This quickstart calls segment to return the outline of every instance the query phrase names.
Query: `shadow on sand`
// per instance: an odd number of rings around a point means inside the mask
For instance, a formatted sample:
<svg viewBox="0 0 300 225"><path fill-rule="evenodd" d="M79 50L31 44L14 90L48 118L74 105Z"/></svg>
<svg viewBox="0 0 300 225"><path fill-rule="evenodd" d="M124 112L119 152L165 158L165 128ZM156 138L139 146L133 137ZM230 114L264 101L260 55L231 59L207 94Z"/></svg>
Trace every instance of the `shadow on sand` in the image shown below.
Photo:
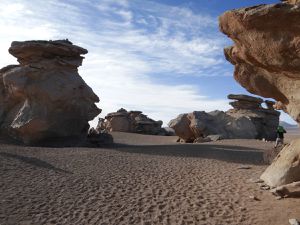
<svg viewBox="0 0 300 225"><path fill-rule="evenodd" d="M238 146L222 145L189 144L167 145L135 145L115 144L114 149L118 151L129 153L145 154L154 155L164 156L183 157L197 157L211 159L215 159L229 162L238 163L260 165L264 165L263 158L263 151L258 149L251 148Z"/></svg>
<svg viewBox="0 0 300 225"><path fill-rule="evenodd" d="M59 168L57 168L49 163L39 159L32 157L23 156L15 154L3 152L0 152L0 156L7 158L10 158L19 160L19 161L24 163L29 164L36 167L43 168L55 171L57 172L66 173L70 174L70 172Z"/></svg>

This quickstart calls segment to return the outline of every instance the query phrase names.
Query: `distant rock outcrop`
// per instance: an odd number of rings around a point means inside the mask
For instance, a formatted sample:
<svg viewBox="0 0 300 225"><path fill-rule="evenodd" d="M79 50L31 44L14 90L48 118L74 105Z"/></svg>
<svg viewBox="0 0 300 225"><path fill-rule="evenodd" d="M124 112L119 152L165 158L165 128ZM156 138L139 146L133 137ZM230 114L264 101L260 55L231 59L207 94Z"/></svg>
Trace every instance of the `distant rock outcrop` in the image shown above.
<svg viewBox="0 0 300 225"><path fill-rule="evenodd" d="M276 137L276 129L278 125L280 113L270 108L266 109L262 108L261 104L263 101L262 99L244 95L229 95L229 99L237 100L230 103L234 108L227 111L228 112L219 111L215 111L207 113L203 111L195 111L191 113L182 114L169 122L169 126L174 129L176 134L185 142L197 142L210 135L219 135L220 138L229 139L239 138L248 139L261 139L274 140Z"/></svg>
<svg viewBox="0 0 300 225"><path fill-rule="evenodd" d="M5 67L0 70L0 130L2 135L6 135L26 144L35 144L52 143L59 140L62 142L73 140L75 144L82 141L86 138L89 127L88 121L92 120L96 116L102 111L96 107L95 102L99 102L99 98L80 76L77 69L82 63L83 57L80 55L88 53L86 49L77 46L66 40L59 40L57 41L36 41L12 42L9 52L18 59L19 65L13 65Z"/></svg>
<svg viewBox="0 0 300 225"><path fill-rule="evenodd" d="M149 134L156 135L160 134L165 131L161 128L162 124L162 121L156 121L152 119L151 119L145 115L140 111L128 111L122 108L117 111L117 112L110 113L104 118L106 119L100 118L96 129L99 130L106 130L110 132L116 131L121 132L129 132L134 133Z"/></svg>
<svg viewBox="0 0 300 225"><path fill-rule="evenodd" d="M299 0L289 0L282 3L266 5L261 5L229 11L225 12L220 18L220 30L234 41L234 45L225 49L225 56L235 67L234 77L240 84L250 92L265 97L273 98L277 101L273 108L285 110L288 114L300 124L300 34L299 30L300 12ZM268 185L274 187L283 185L294 182L300 181L300 141L296 140L289 145L283 148L273 162L262 175L261 179L265 181Z"/></svg>

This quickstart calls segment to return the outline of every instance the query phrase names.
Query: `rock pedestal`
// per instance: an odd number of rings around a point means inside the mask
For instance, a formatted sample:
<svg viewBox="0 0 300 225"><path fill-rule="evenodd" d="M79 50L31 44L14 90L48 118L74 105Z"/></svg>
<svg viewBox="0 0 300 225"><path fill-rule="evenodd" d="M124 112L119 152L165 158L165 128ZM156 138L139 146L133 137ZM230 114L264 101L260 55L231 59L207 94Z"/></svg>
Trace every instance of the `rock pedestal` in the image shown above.
<svg viewBox="0 0 300 225"><path fill-rule="evenodd" d="M234 41L234 45L225 49L225 56L235 67L234 78L245 88L251 93L265 97L274 99L279 102L280 108L288 112L299 124L300 120L300 97L299 93L300 79L300 56L299 52L300 46L299 19L300 21L300 7L298 4L294 5L289 3L279 3L268 5L259 5L251 7L228 11L220 16L220 30ZM290 1L291 3L296 1Z"/></svg>
<svg viewBox="0 0 300 225"><path fill-rule="evenodd" d="M300 34L299 30L300 12L299 0L289 0L282 3L267 5L259 5L251 7L228 11L219 17L220 25L220 30L234 41L234 45L224 50L226 59L235 66L234 76L237 82L238 82L251 93L265 97L273 98L277 101L273 108L284 110L300 124ZM275 187L289 183L300 181L299 159L300 157L300 143L298 139L284 148L275 160L262 175L261 179L265 181L268 185Z"/></svg>
<svg viewBox="0 0 300 225"><path fill-rule="evenodd" d="M271 108L264 109L260 104L264 101L260 98L257 98L245 95L229 95L228 98L236 101L230 103L234 108L227 111L228 112L219 111L215 111L207 113L203 111L195 111L191 113L183 114L179 115L176 119L170 121L169 126L174 129L176 134L185 142L191 142L198 141L210 135L218 135L222 138L227 139L241 138L246 139L258 139L275 140L276 136L276 129L279 123L279 117L280 113Z"/></svg>
<svg viewBox="0 0 300 225"><path fill-rule="evenodd" d="M102 111L96 107L95 103L100 101L98 97L79 75L77 69L81 64L83 59L82 54L86 54L87 50L77 46L66 40L60 40L58 41L36 41L14 42L10 45L9 52L18 59L19 65L13 65L5 67L0 70L0 130L2 135L6 135L26 144L41 144L58 140L63 142L73 140L77 143L86 138L89 126L88 122Z"/></svg>

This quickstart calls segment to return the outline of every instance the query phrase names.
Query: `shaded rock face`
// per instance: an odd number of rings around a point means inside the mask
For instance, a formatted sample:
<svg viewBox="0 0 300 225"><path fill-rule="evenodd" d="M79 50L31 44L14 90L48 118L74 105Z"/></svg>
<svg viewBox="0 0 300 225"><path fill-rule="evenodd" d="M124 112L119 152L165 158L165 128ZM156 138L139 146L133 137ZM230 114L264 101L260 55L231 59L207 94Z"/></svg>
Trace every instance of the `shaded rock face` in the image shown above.
<svg viewBox="0 0 300 225"><path fill-rule="evenodd" d="M185 142L197 142L210 135L219 135L220 138L229 139L239 138L248 139L260 139L264 138L268 140L274 140L276 137L276 129L279 123L279 115L281 114L273 109L266 109L262 108L261 104L263 101L262 99L244 95L229 95L228 98L237 101L230 103L234 108L226 112L220 111L215 111L207 113L203 111L195 111L191 113L182 114L169 122L169 126L174 129L176 134Z"/></svg>
<svg viewBox="0 0 300 225"><path fill-rule="evenodd" d="M149 118L140 111L128 111L122 108L116 112L110 113L105 117L105 120L101 118L100 118L96 129L99 130L106 130L110 132L116 131L121 132L128 132L146 134L148 134L157 135L164 131L161 127L162 125L162 121L155 121Z"/></svg>
<svg viewBox="0 0 300 225"><path fill-rule="evenodd" d="M299 28L300 12L300 7L298 4L294 5L295 1L288 1L293 4L283 3L268 5L260 5L252 7L239 9L225 12L219 19L221 31L234 41L234 46L225 49L225 56L235 67L234 77L240 84L250 92L265 97L273 98L278 101L277 108L288 112L299 124L300 120L300 91L299 87L300 83L300 32Z"/></svg>
<svg viewBox="0 0 300 225"><path fill-rule="evenodd" d="M103 130L99 130L92 128L90 129L89 129L87 137L87 146L90 147L101 147L107 145L113 144L113 136L110 134L106 132L108 131Z"/></svg>
<svg viewBox="0 0 300 225"><path fill-rule="evenodd" d="M263 103L263 99L250 96L244 95L236 95L230 94L229 96L228 94L228 99L234 100L236 101L230 102L230 104L231 106L236 109L261 109L261 103Z"/></svg>
<svg viewBox="0 0 300 225"><path fill-rule="evenodd" d="M60 40L58 41L36 41L14 42L10 45L9 52L18 59L19 65L13 65L5 67L0 70L0 128L2 135L7 135L26 144L36 144L50 141L72 139L78 142L86 138L87 133L89 126L88 122L102 111L96 107L95 102L99 102L99 98L85 82L80 76L77 69L81 64L83 59L82 54L86 54L87 50L77 46L66 40Z"/></svg>

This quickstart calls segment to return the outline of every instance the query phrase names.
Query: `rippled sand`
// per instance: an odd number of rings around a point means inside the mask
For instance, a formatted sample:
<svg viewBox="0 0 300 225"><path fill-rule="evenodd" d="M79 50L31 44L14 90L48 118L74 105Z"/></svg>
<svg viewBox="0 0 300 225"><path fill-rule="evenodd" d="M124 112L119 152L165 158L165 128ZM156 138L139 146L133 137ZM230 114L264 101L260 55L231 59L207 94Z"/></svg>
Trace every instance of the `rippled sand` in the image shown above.
<svg viewBox="0 0 300 225"><path fill-rule="evenodd" d="M206 144L177 144L174 137L162 137L121 133L114 133L115 141L120 144L107 148L33 148L2 144L0 150L0 224L6 225L29 224L35 225L44 224L78 224L82 225L93 224L125 225L134 224L165 224L242 225L246 224L277 225L288 224L288 218L300 218L300 199L289 199L277 200L267 191L260 190L259 185L248 180L257 178L267 166L262 163L262 156L263 150L272 147L273 143L269 143L253 140L227 140ZM248 196L256 196L259 200L253 200ZM251 169L238 169L246 165Z"/></svg>

